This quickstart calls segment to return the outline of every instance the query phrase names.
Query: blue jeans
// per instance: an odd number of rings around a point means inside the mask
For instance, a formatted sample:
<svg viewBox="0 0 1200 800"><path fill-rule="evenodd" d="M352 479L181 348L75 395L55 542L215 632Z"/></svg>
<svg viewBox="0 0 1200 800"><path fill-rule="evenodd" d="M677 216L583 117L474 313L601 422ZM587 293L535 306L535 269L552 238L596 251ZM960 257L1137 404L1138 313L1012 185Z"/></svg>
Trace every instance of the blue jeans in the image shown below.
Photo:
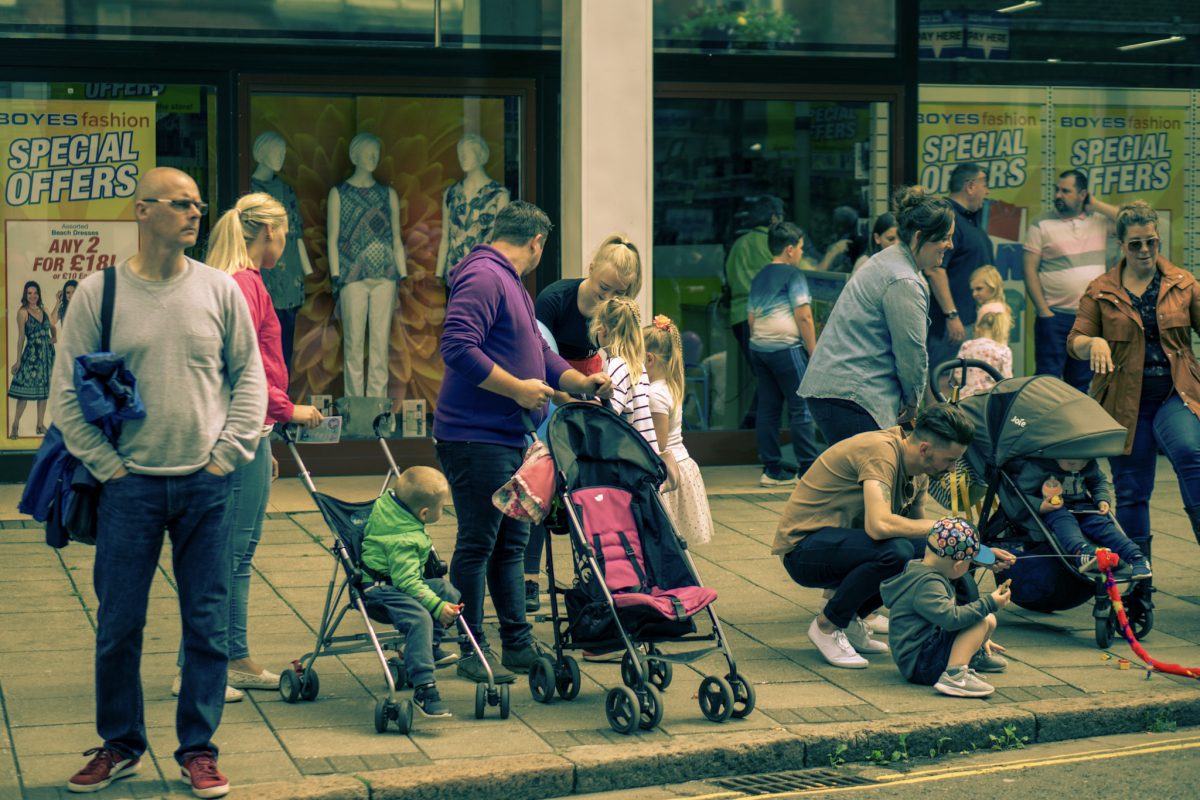
<svg viewBox="0 0 1200 800"><path fill-rule="evenodd" d="M413 686L420 686L434 683L434 670L433 647L440 645L444 629L417 599L389 584L370 588L365 593L365 602L369 610L387 617L399 632L405 636L404 661L408 677ZM447 581L440 579L425 579L426 583L433 592L450 603L457 603L460 598L459 592Z"/></svg>
<svg viewBox="0 0 1200 800"><path fill-rule="evenodd" d="M814 440L814 424L805 399L799 396L798 389L808 363L803 347L797 346L775 351L750 350L750 363L757 377L757 398L756 437L759 457L768 473L782 472L779 430L783 405L787 403L789 423L798 472L804 473L819 455Z"/></svg>
<svg viewBox="0 0 1200 800"><path fill-rule="evenodd" d="M1129 538L1140 543L1148 540L1151 533L1149 503L1154 488L1158 447L1165 452L1176 473L1185 508L1200 507L1200 421L1173 390L1166 397L1145 379L1132 449L1128 455L1110 458L1116 496L1116 516Z"/></svg>
<svg viewBox="0 0 1200 800"><path fill-rule="evenodd" d="M1122 562L1129 564L1139 561L1143 558L1143 553L1129 538L1120 532L1107 515L1091 514L1075 516L1067 508L1060 508L1047 514L1043 518L1048 527L1052 530L1061 548L1067 553L1076 554L1088 543L1111 550L1119 556Z"/></svg>
<svg viewBox="0 0 1200 800"><path fill-rule="evenodd" d="M100 493L94 583L99 602L95 664L97 730L106 747L136 758L147 748L140 671L140 663L149 589L157 568L165 529L171 538L173 571L178 588L186 660L176 717L179 746L174 755L181 764L186 755L200 751L218 752L211 739L222 718L227 668L227 633L230 583L229 542L224 520L231 479L202 470L186 476L158 477L134 474L104 484Z"/></svg>
<svg viewBox="0 0 1200 800"><path fill-rule="evenodd" d="M1089 362L1076 359L1067 355L1067 338L1076 318L1076 314L1054 311L1052 317L1046 318L1039 316L1035 317L1035 364L1036 374L1052 375L1060 378L1081 392L1088 393L1093 374Z"/></svg>
<svg viewBox="0 0 1200 800"><path fill-rule="evenodd" d="M248 600L252 560L262 533L262 525L268 502L271 478L271 454L269 437L261 437L253 461L237 469L231 476L225 523L229 529L232 574L228 639L228 651L230 661L248 658L247 629ZM182 667L185 660L182 640L177 665Z"/></svg>
<svg viewBox="0 0 1200 800"><path fill-rule="evenodd" d="M860 433L880 430L879 426L871 415L859 405L849 400L838 398L807 398L807 404L827 445L831 446L843 440Z"/></svg>
<svg viewBox="0 0 1200 800"><path fill-rule="evenodd" d="M520 650L532 641L531 625L526 620L524 605L523 558L529 535L529 524L503 515L491 502L492 494L513 476L522 463L522 449L486 443L441 441L436 444L438 461L450 485L458 526L456 542L450 565L449 579L461 593L464 605L463 617L482 648L487 644L482 625L485 582L498 617L502 647ZM469 648L464 642L463 653L470 654Z"/></svg>

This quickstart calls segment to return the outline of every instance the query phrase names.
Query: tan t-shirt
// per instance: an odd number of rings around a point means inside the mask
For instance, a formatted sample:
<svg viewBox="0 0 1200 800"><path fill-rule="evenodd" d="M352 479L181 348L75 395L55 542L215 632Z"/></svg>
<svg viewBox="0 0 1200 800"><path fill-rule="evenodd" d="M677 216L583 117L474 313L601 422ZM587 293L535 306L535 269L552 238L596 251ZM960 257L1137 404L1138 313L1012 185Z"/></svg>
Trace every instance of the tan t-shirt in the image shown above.
<svg viewBox="0 0 1200 800"><path fill-rule="evenodd" d="M792 551L807 534L828 527L863 529L865 524L864 481L877 480L892 488L892 513L916 519L921 518L929 478L923 474L912 478L905 474L901 454L903 434L898 426L886 430L864 433L839 442L825 451L802 477L787 502L772 547L772 554L783 555Z"/></svg>

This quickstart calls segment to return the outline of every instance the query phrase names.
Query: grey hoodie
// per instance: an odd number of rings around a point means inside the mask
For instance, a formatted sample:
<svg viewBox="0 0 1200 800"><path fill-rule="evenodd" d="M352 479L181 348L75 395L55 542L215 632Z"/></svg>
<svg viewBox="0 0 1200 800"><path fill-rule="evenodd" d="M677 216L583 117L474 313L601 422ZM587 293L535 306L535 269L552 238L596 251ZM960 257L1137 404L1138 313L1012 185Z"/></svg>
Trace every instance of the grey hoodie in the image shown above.
<svg viewBox="0 0 1200 800"><path fill-rule="evenodd" d="M919 654L923 646L939 629L954 633L971 627L998 608L989 593L981 596L978 600L962 605L957 604L953 582L935 569L919 561L910 561L903 572L883 582L880 587L883 600L890 610L889 637L893 657L904 678L910 679L916 668Z"/></svg>

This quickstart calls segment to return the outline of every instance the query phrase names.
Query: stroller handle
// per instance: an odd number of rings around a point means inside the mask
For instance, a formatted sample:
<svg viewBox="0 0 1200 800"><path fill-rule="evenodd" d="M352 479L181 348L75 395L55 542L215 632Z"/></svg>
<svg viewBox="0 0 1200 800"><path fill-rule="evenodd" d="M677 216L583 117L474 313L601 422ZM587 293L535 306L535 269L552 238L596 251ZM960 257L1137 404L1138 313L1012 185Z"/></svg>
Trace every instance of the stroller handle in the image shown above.
<svg viewBox="0 0 1200 800"><path fill-rule="evenodd" d="M969 368L977 368L983 371L997 383L1005 378L992 365L984 361L973 359L956 358L941 363L929 371L929 384L931 392L939 402L944 403L949 399L941 392L939 384L944 373L960 370L959 381L960 385L966 385L966 373Z"/></svg>

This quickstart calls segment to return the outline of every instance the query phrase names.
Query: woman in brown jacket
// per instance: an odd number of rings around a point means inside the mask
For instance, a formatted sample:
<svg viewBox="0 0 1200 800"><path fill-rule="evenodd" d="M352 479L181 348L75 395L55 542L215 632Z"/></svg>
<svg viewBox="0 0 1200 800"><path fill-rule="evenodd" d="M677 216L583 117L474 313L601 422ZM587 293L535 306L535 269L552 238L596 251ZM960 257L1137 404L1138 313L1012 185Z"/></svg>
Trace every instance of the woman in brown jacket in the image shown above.
<svg viewBox="0 0 1200 800"><path fill-rule="evenodd" d="M1089 360L1095 374L1090 392L1118 422L1129 429L1125 455L1110 459L1116 492L1116 514L1127 535L1141 544L1150 538L1149 499L1153 490L1158 448L1166 453L1176 473L1185 507L1198 542L1200 538L1200 369L1191 346L1191 330L1200 331L1200 286L1191 274L1171 264L1160 254L1156 212L1142 200L1121 207L1115 224L1123 256L1117 266L1091 282L1081 299L1078 316L1067 340L1068 353L1082 360Z"/></svg>

